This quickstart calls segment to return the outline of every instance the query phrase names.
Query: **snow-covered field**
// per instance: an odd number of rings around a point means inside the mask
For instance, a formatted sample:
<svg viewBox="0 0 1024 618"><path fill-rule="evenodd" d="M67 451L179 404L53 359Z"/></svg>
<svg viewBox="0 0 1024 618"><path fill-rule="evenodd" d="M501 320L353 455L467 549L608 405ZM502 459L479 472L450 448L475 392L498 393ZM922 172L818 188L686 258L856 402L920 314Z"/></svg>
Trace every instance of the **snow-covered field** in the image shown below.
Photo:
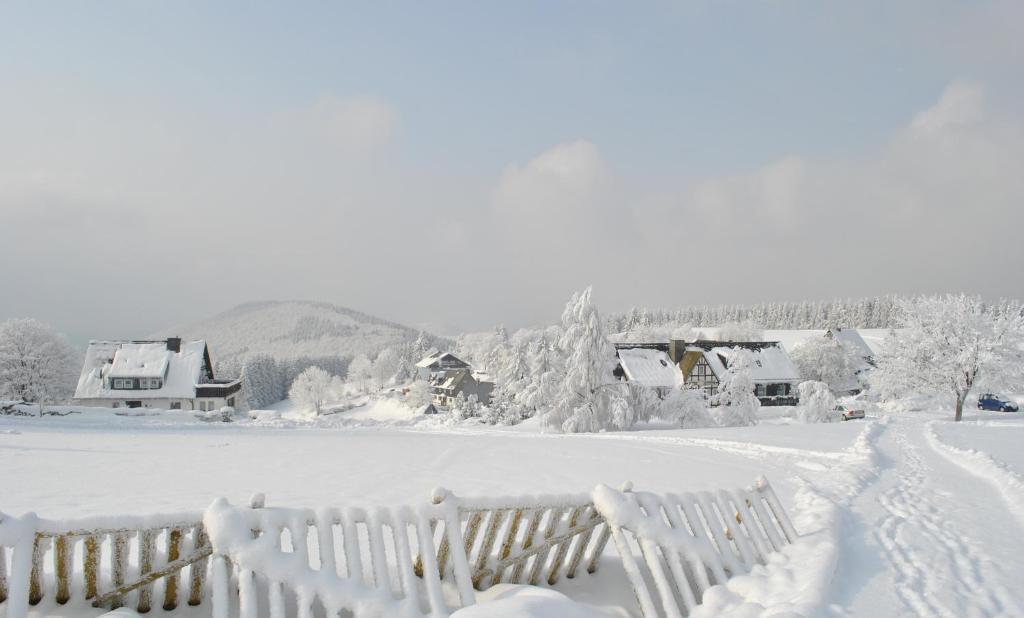
<svg viewBox="0 0 1024 618"><path fill-rule="evenodd" d="M432 489L441 485L464 497L534 493L587 492L600 482L614 486L631 480L638 489L677 491L746 486L762 473L770 479L805 539L771 565L710 594L700 615L759 615L785 610L807 615L1024 616L1024 589L1018 579L1024 568L1024 458L1019 447L1024 436L1024 416L969 411L964 422L954 426L947 410L892 414L857 422L805 426L783 418L765 418L758 427L685 430L654 427L636 431L587 435L545 435L529 424L512 428L446 424L440 419L412 419L398 407L377 404L309 423L285 409L236 423L203 422L182 411L127 418L102 410L56 418L1 417L0 426L1 511L18 514L29 510L49 518L202 510L217 496L242 504L255 492L265 492L270 505L336 506L413 504L427 501ZM636 615L630 590L609 549L607 564L594 576L559 585L557 589L578 601ZM553 610L559 602L537 596L510 605L520 610L531 604ZM36 615L62 615L67 609L43 604ZM741 599L758 605L739 607Z"/></svg>

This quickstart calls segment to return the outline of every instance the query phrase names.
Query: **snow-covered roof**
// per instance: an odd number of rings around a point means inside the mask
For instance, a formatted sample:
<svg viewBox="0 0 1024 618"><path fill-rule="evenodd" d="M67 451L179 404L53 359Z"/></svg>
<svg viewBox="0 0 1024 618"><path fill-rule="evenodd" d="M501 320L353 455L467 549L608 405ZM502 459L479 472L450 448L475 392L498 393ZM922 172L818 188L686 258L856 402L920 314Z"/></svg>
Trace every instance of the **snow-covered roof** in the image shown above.
<svg viewBox="0 0 1024 618"><path fill-rule="evenodd" d="M873 352L857 330L849 328L836 328L828 330L836 340L845 342L851 345L865 359L869 359L873 356Z"/></svg>
<svg viewBox="0 0 1024 618"><path fill-rule="evenodd" d="M96 341L90 342L74 397L78 399L111 398L121 399L128 398L146 399L153 398L194 398L196 385L201 382L205 371L206 341L200 340L181 344L179 353L168 350L166 342ZM132 390L108 389L112 377L126 378L163 378L162 386L158 389Z"/></svg>
<svg viewBox="0 0 1024 618"><path fill-rule="evenodd" d="M431 354L425 357L420 361L416 363L416 367L425 369L430 367L443 360L456 361L460 364L468 366L469 365L450 352L445 352L443 353L437 353Z"/></svg>
<svg viewBox="0 0 1024 618"><path fill-rule="evenodd" d="M163 378L167 371L169 363L169 356L174 353L169 351L165 343L132 343L123 345L116 351L107 375L109 377L134 377Z"/></svg>
<svg viewBox="0 0 1024 618"><path fill-rule="evenodd" d="M682 373L665 352L660 350L640 348L623 348L618 350L619 360L627 379L645 386L655 388L674 388L679 386L684 382Z"/></svg>
<svg viewBox="0 0 1024 618"><path fill-rule="evenodd" d="M750 349L753 361L750 368L750 375L755 383L797 382L801 379L798 371L786 352L780 345L776 344L762 345L759 349ZM702 352L715 374L720 377L728 370L722 361L723 357L727 363L731 364L731 360L736 351L726 343L722 346L706 350L700 347L687 347L688 351L698 351Z"/></svg>

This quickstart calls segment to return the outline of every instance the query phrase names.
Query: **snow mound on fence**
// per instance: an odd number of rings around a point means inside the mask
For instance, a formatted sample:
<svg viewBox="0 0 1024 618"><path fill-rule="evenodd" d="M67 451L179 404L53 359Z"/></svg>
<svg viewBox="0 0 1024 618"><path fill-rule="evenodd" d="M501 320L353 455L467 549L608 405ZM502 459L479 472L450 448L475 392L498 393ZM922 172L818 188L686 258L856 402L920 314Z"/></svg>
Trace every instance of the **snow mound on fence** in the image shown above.
<svg viewBox="0 0 1024 618"><path fill-rule="evenodd" d="M452 614L452 618L586 618L617 617L626 615L621 611L607 610L573 601L555 590L533 586L506 584L499 584L478 595L478 604L459 610Z"/></svg>

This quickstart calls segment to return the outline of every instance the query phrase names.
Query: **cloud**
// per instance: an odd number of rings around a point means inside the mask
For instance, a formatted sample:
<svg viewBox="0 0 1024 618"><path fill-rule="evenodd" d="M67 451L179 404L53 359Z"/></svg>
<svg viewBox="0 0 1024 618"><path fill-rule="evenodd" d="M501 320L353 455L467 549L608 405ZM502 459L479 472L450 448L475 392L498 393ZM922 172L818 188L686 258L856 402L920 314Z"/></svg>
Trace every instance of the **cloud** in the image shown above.
<svg viewBox="0 0 1024 618"><path fill-rule="evenodd" d="M361 95L344 99L334 96L324 96L317 100L310 110L311 119L327 138L339 147L352 152L372 151L391 142L397 134L399 126L399 113L391 104L381 98L369 95Z"/></svg>
<svg viewBox="0 0 1024 618"><path fill-rule="evenodd" d="M937 103L915 115L909 127L912 132L922 135L934 134L971 126L979 122L983 118L984 92L979 85L961 81L957 81L948 86Z"/></svg>
<svg viewBox="0 0 1024 618"><path fill-rule="evenodd" d="M608 206L613 181L611 170L596 146L585 139L550 147L524 164L510 164L501 175L493 195L493 207L502 215L518 218L540 217L544 220L572 218L578 217L586 221Z"/></svg>

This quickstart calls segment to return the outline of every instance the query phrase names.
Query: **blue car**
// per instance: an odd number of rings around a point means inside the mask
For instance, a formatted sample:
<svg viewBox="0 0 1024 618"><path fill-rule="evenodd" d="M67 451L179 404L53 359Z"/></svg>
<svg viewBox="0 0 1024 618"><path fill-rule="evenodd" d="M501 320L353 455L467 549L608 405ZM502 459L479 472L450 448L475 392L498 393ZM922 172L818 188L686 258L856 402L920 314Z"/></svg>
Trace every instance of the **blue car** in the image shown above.
<svg viewBox="0 0 1024 618"><path fill-rule="evenodd" d="M1001 399L995 395L990 393L979 396L978 403L978 409L983 410L1005 412L1017 412L1019 408L1016 404Z"/></svg>

